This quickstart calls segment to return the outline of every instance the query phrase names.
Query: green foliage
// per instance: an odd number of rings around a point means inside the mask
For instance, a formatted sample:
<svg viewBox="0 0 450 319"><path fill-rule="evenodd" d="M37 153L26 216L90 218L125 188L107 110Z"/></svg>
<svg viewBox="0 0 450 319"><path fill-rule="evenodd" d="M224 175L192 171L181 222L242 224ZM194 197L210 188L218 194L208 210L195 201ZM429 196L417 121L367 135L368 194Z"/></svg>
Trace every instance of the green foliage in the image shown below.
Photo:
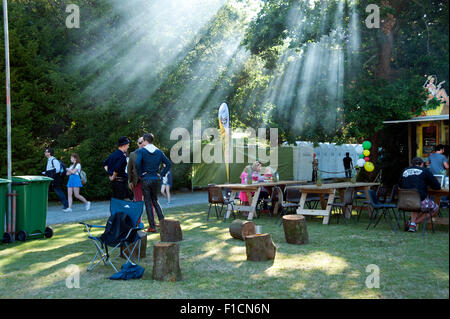
<svg viewBox="0 0 450 319"><path fill-rule="evenodd" d="M192 119L202 119L202 127L218 127L217 108L224 100L230 106L232 128L274 127L279 129L279 142L301 140L339 142L359 142L385 129L381 122L391 119L405 119L427 107L435 108L439 102L431 100L426 107L423 86L426 75L435 74L448 93L448 1L414 1L392 0L387 8L379 1L365 0L340 2L336 0L317 1L312 6L310 1L276 0L261 0L261 9L251 22L246 13L227 2L198 32L187 30L187 38L163 52L152 52L157 58L174 53L178 45L185 47L170 65L159 65L147 69L137 77L124 78L119 72L121 54L130 49L145 50L144 41L133 36L140 26L132 26L133 32L121 37L113 50L104 50L104 43L112 35L122 35L124 24L140 9L130 6L128 13L117 10L116 2L104 0L22 0L9 2L9 32L10 36L13 170L16 175L39 175L45 164L43 148L51 145L67 165L71 153L78 152L90 182L83 192L89 198L108 198L110 191L109 182L100 163L114 150L119 136L125 135L132 139L130 150L134 150L136 138L149 130L156 135L156 145L168 154L175 141L170 139L170 131L177 126L192 130ZM382 17L392 14L396 17L390 63L392 71L388 80L377 79L378 58L385 38L381 29L365 28L366 6L372 3L380 4ZM321 51L343 57L339 67L339 80L330 79L329 59L320 60L310 77L302 77L308 64L305 55L313 45L319 45ZM173 167L174 188L190 187L190 164L178 164ZM67 29L65 7L71 3L79 4L82 16L80 29ZM6 175L6 127L0 131L0 176ZM359 48L353 49L351 27L352 14L357 14L360 40ZM0 89L0 120L5 124L5 88ZM382 144L388 162L402 163L401 159L389 157L398 145L392 148ZM4 79L4 59L0 59L0 76ZM380 143L389 143L389 139L381 135ZM302 95L301 90L310 85L308 94ZM235 50L225 59L226 49ZM166 39L175 39L174 35L167 32ZM0 55L4 57L4 47L0 45Z"/></svg>

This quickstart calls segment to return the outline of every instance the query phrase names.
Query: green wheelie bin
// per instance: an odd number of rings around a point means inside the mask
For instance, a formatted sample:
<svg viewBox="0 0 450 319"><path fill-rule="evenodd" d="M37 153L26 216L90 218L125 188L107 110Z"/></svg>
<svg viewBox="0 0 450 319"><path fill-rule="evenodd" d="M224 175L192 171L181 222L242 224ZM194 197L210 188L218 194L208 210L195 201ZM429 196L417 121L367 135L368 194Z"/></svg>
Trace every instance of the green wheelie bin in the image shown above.
<svg viewBox="0 0 450 319"><path fill-rule="evenodd" d="M6 224L5 224L7 213L7 201L8 185L12 182L9 180L0 178L0 235L1 235L0 239L3 240L5 233L5 228Z"/></svg>
<svg viewBox="0 0 450 319"><path fill-rule="evenodd" d="M31 237L42 237L51 238L53 235L53 231L50 227L46 227L46 222L48 202L48 188L53 179L45 176L14 176L12 179L12 191L16 190L16 223L15 227L16 235L16 240L23 241Z"/></svg>

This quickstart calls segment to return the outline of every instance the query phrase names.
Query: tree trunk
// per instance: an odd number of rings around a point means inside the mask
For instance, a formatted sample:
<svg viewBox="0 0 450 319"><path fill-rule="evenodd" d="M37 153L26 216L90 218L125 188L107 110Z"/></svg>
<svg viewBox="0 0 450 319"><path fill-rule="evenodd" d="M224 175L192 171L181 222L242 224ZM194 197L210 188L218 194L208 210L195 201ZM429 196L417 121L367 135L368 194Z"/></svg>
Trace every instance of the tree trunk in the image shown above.
<svg viewBox="0 0 450 319"><path fill-rule="evenodd" d="M182 232L180 224L180 222L176 220L165 219L160 221L160 233L161 241L164 242L175 242L182 241Z"/></svg>
<svg viewBox="0 0 450 319"><path fill-rule="evenodd" d="M282 221L283 219L283 225L286 241L287 243L300 245L303 244L307 244L309 240L308 235L305 217L302 215L284 215Z"/></svg>
<svg viewBox="0 0 450 319"><path fill-rule="evenodd" d="M244 241L247 236L250 235L254 235L255 233L255 226L254 222L250 221L246 221L237 219L232 222L229 228L230 235L234 238Z"/></svg>
<svg viewBox="0 0 450 319"><path fill-rule="evenodd" d="M391 77L391 62L392 54L393 38L392 31L389 35L381 34L381 42L379 46L378 57L378 63L376 71L376 77L379 79L384 79L389 81Z"/></svg>
<svg viewBox="0 0 450 319"><path fill-rule="evenodd" d="M270 234L266 233L267 234L260 234L250 235L245 238L246 248L247 260L254 261L259 261L274 260L276 253L276 249L277 249L272 240Z"/></svg>
<svg viewBox="0 0 450 319"><path fill-rule="evenodd" d="M154 243L153 262L153 273L152 277L154 280L167 281L173 282L182 280L181 269L179 263L179 244L175 243Z"/></svg>

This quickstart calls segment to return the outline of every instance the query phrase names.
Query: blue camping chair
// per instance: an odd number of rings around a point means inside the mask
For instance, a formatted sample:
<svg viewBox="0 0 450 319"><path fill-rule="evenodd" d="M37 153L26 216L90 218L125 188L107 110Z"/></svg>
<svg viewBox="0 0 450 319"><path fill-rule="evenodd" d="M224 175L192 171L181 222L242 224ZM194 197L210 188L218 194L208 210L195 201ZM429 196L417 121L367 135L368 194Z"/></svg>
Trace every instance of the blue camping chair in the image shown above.
<svg viewBox="0 0 450 319"><path fill-rule="evenodd" d="M94 228L102 228L106 230L106 226L97 225L93 225L82 222L80 224L84 225L88 234L88 238L94 243L97 251L87 270L89 271L93 269L101 262L111 265L114 270L118 272L117 268L114 266L113 261L122 255L129 262L134 265L139 264L140 256L141 237L137 231L143 229L143 224L141 221L144 205L143 201L134 202L111 198L110 207L111 218L107 221L110 222L112 216L116 214L122 213L128 216L131 223L130 227L125 231L124 235L112 244L110 243L106 243L102 236L95 236L90 232ZM117 248L122 248L120 253L112 259L111 256ZM132 256L137 248L138 249L137 258ZM108 246L112 247L112 249L108 250Z"/></svg>

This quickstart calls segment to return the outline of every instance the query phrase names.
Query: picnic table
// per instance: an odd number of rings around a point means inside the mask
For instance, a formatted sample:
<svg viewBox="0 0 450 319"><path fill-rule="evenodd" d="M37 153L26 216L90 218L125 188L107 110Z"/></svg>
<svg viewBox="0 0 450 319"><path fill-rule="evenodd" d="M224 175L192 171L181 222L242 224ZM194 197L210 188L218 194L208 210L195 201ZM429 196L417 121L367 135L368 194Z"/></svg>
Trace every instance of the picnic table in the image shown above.
<svg viewBox="0 0 450 319"><path fill-rule="evenodd" d="M259 196L262 188L271 188L277 186L283 188L288 185L294 185L303 184L307 181L278 181L276 182L258 182L250 184L242 184L238 183L232 184L221 184L216 186L224 189L226 188L231 190L231 194L230 199L235 199L237 192L246 192L249 202L249 206L243 205L234 205L234 208L240 211L249 211L248 220L252 220L256 212L256 207ZM274 210L274 214L276 215L282 199L278 199L275 205ZM225 219L229 218L232 209L230 205L228 205Z"/></svg>
<svg viewBox="0 0 450 319"><path fill-rule="evenodd" d="M360 182L356 183L346 182L341 182L339 183L334 183L322 184L321 186L313 185L301 185L297 187L302 193L298 209L297 210L297 214L307 215L324 216L323 224L328 224L331 213L331 205L334 201L336 192L338 192L342 201L344 199L344 195L346 188L351 187L358 191L364 192L367 201L369 198L369 187L381 185L378 183L364 183ZM321 209L306 209L304 208L308 194L318 194L320 197ZM353 206L348 205L349 210L345 209L347 219L351 216L347 211L352 211ZM328 201L325 203L325 194L328 194ZM369 214L371 214L370 207L369 208Z"/></svg>
<svg viewBox="0 0 450 319"><path fill-rule="evenodd" d="M427 191L428 195L433 195L434 201L434 202L440 206L440 203L441 197L445 196L449 196L449 189L442 188L439 190L434 190L430 188Z"/></svg>

